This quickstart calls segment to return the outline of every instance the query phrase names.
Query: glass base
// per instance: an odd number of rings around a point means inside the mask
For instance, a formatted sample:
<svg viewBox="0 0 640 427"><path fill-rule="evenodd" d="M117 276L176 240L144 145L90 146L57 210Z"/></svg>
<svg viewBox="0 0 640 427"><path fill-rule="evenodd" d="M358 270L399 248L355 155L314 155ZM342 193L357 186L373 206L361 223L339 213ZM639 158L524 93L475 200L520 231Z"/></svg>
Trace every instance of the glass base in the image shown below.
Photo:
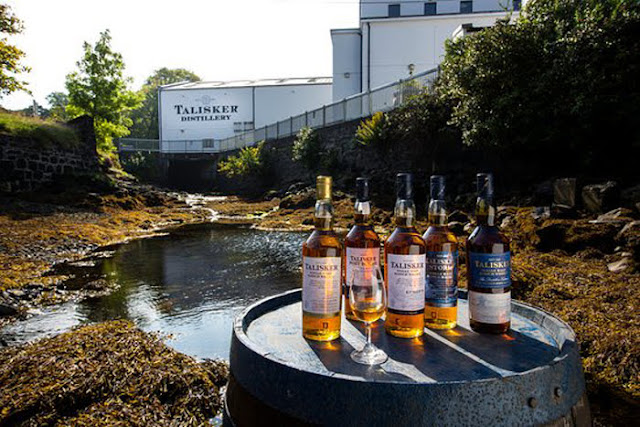
<svg viewBox="0 0 640 427"><path fill-rule="evenodd" d="M358 363L366 365L376 365L384 363L388 359L388 355L382 350L377 348L372 344L366 343L362 350L354 350L351 354L352 360Z"/></svg>

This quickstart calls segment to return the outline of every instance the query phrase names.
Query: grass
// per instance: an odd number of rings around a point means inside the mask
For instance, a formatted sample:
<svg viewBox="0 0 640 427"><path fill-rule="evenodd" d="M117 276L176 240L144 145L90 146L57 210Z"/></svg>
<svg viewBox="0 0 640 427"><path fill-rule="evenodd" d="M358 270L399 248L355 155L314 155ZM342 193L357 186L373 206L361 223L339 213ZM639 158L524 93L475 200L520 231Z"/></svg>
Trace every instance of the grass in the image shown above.
<svg viewBox="0 0 640 427"><path fill-rule="evenodd" d="M44 146L55 146L67 149L76 148L80 143L80 139L75 130L61 123L50 120L45 120L38 118L24 116L16 113L0 112L0 134L8 135L30 139Z"/></svg>

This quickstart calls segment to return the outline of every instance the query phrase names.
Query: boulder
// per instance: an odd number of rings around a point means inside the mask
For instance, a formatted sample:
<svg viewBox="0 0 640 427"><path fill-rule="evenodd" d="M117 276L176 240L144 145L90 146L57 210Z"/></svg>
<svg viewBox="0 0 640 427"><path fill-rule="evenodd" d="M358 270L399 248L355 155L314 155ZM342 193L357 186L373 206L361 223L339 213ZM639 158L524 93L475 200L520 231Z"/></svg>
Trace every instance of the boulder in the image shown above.
<svg viewBox="0 0 640 427"><path fill-rule="evenodd" d="M470 220L469 216L465 213L461 211L457 210L455 210L448 215L448 221L451 222L457 222L466 223L470 221Z"/></svg>
<svg viewBox="0 0 640 427"><path fill-rule="evenodd" d="M556 206L567 209L573 209L576 204L576 178L562 178L554 180L553 184L553 204Z"/></svg>
<svg viewBox="0 0 640 427"><path fill-rule="evenodd" d="M12 316L18 314L18 310L17 307L11 304L4 303L0 302L0 316Z"/></svg>
<svg viewBox="0 0 640 427"><path fill-rule="evenodd" d="M613 273L619 273L631 268L632 266L632 262L631 258L624 257L626 258L623 258L618 261L610 263L607 266L608 270Z"/></svg>
<svg viewBox="0 0 640 427"><path fill-rule="evenodd" d="M617 183L614 181L609 181L602 184L587 185L582 190L582 202L585 209L590 212L595 213L600 213L615 206L619 200L619 189Z"/></svg>
<svg viewBox="0 0 640 427"><path fill-rule="evenodd" d="M547 219L551 217L551 208L548 206L545 206L541 207L535 207L532 212L532 216L536 221L541 220Z"/></svg>
<svg viewBox="0 0 640 427"><path fill-rule="evenodd" d="M464 229L464 225L462 222L456 221L453 221L449 222L447 226L448 226L449 230L457 236L460 236L465 234Z"/></svg>
<svg viewBox="0 0 640 427"><path fill-rule="evenodd" d="M315 191L310 189L294 194L290 194L284 197L280 202L279 207L282 209L304 209L309 208L315 206L316 199L315 198Z"/></svg>

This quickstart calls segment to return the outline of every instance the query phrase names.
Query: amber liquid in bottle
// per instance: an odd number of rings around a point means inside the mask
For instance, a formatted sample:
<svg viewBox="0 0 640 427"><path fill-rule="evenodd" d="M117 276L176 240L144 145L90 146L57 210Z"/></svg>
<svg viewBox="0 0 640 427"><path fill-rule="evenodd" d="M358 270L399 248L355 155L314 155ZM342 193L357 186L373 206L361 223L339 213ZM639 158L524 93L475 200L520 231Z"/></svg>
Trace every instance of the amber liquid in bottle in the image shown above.
<svg viewBox="0 0 640 427"><path fill-rule="evenodd" d="M349 301L349 290L352 280L359 280L359 274L370 275L375 275L375 268L380 266L380 239L370 222L370 208L368 180L359 177L356 182L357 198L355 206L355 224L346 236L344 243L345 247L343 264L344 274L344 311L347 318L353 320L361 320L355 316Z"/></svg>
<svg viewBox="0 0 640 427"><path fill-rule="evenodd" d="M489 174L478 174L478 196L476 210L477 226L467 240L467 268L469 299L470 327L476 332L498 334L506 333L510 327L511 280L510 275L510 243L508 238L502 234L495 224L495 209L493 205L493 177Z"/></svg>
<svg viewBox="0 0 640 427"><path fill-rule="evenodd" d="M427 254L426 281L425 326L432 329L450 329L455 327L457 323L457 302L458 246L456 237L448 228L446 224L446 211L444 199L444 176L431 176L431 198L428 210L429 227L423 236L426 246Z"/></svg>
<svg viewBox="0 0 640 427"><path fill-rule="evenodd" d="M303 244L302 252L303 258L303 310L302 314L303 322L303 336L308 339L318 341L329 341L339 338L341 323L341 308L342 246L338 238L332 229L333 213L331 202L331 178L320 176L317 181L318 193L314 216L315 229L309 237Z"/></svg>
<svg viewBox="0 0 640 427"><path fill-rule="evenodd" d="M385 284L388 295L388 304L385 322L385 329L390 335L405 338L412 338L421 336L424 332L424 291L426 246L424 241L413 225L415 214L415 207L411 198L410 179L404 174L398 174L398 198L394 212L396 228L384 244L385 258Z"/></svg>

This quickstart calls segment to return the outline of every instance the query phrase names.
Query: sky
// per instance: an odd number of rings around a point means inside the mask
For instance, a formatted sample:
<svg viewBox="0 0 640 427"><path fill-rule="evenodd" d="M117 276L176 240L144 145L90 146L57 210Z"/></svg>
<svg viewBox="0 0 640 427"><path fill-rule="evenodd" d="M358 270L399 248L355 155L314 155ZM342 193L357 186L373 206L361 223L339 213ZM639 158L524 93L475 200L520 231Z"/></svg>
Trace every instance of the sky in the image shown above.
<svg viewBox="0 0 640 427"><path fill-rule="evenodd" d="M120 0L99 1L91 0L3 0L24 23L25 29L22 34L9 37L9 41L24 51L26 56L22 63L32 68L31 72L23 76L33 94L16 93L0 99L0 106L10 109L20 109L31 105L33 97L40 104L47 106L45 98L51 92L64 90L65 76L76 69L76 62L81 58L83 41L94 44L102 30L111 30L113 49L123 55L126 75L135 79L130 88L137 90L151 73L160 67L185 68L194 72L204 80L235 80L264 78L332 76L332 58L330 29L358 27L358 0Z"/></svg>

